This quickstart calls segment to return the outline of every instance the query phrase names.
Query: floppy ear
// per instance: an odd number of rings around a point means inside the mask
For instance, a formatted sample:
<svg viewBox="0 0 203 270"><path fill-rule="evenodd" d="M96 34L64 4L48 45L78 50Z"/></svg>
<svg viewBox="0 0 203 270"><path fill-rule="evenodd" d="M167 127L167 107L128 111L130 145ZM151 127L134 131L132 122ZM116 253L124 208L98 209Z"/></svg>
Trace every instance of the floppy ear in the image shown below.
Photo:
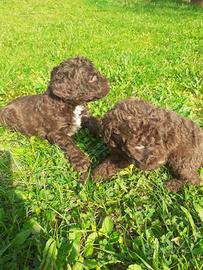
<svg viewBox="0 0 203 270"><path fill-rule="evenodd" d="M68 100L73 100L77 98L78 92L78 91L74 82L74 79L75 73L74 69L68 70L60 70L61 68L59 65L58 67L54 67L52 71L51 72L51 79L49 84L54 95L58 96L60 98Z"/></svg>
<svg viewBox="0 0 203 270"><path fill-rule="evenodd" d="M112 126L109 120L109 119L104 116L104 118L100 119L99 122L99 134L102 138L105 143L108 143L110 139L112 131Z"/></svg>

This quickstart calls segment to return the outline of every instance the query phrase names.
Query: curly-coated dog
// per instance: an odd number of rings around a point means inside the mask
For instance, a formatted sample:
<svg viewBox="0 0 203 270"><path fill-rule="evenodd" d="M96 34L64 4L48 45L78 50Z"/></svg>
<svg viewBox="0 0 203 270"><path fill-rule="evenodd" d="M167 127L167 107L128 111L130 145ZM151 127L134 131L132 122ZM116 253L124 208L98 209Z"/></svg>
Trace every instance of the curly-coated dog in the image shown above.
<svg viewBox="0 0 203 270"><path fill-rule="evenodd" d="M9 103L3 108L0 109L0 122L10 129L15 129L24 135L34 135L42 140L46 139L52 143L57 144L65 153L74 169L78 171L87 169L89 165L89 159L75 144L70 137L78 131L83 126L83 122L89 125L91 132L91 125L94 130L94 117L91 115L87 106L87 102L103 98L108 94L110 86L108 79L99 72L94 66L92 62L78 55L77 58L70 58L64 61L58 66L53 68L51 72L51 78L47 89L44 93L19 97Z"/></svg>
<svg viewBox="0 0 203 270"><path fill-rule="evenodd" d="M156 108L146 101L138 98L130 98L130 99L117 102L112 110L108 111L98 123L100 136L102 137L105 143L108 143L112 155L105 161L94 169L91 175L92 179L102 180L106 181L108 178L132 164L141 170L148 171L154 170L166 164L170 169L175 178L166 182L165 186L168 191L176 192L180 190L184 184L191 184L198 187L202 181L197 171L203 164L203 132L198 125L191 120L183 117L172 111L162 108Z"/></svg>

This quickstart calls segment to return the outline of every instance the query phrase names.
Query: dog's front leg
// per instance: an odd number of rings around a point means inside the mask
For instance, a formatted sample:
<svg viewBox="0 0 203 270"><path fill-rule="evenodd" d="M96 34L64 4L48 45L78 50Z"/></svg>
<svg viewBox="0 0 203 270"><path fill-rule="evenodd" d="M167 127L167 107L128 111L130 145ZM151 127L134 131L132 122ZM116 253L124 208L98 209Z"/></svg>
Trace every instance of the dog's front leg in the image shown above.
<svg viewBox="0 0 203 270"><path fill-rule="evenodd" d="M48 135L48 140L52 143L57 144L64 152L71 165L72 166L73 166L76 171L80 171L87 170L90 164L89 165L89 160L88 156L83 153L77 145L73 142L69 136L63 133L53 134L53 133Z"/></svg>
<svg viewBox="0 0 203 270"><path fill-rule="evenodd" d="M172 174L175 178L169 180L165 182L164 187L170 192L176 193L177 192L181 189L183 188L184 184L186 184L193 185L197 187L200 186L201 182L201 178L198 172L198 169L201 165L201 158L199 155L195 155L195 150L193 154L192 149L191 152L187 151L183 156L180 151L175 155L170 156L168 160L168 166L170 169Z"/></svg>
<svg viewBox="0 0 203 270"><path fill-rule="evenodd" d="M175 193L179 191L179 190L183 188L184 184L186 184L193 185L197 187L200 186L201 182L201 177L200 177L198 172L194 170L187 169L181 174L180 172L178 179L174 179L166 181L164 185L167 191Z"/></svg>
<svg viewBox="0 0 203 270"><path fill-rule="evenodd" d="M121 156L115 154L111 156L102 163L99 165L92 171L91 176L92 181L96 181L97 182L102 181L100 180L106 181L115 174L121 171L130 165L129 161L128 161Z"/></svg>

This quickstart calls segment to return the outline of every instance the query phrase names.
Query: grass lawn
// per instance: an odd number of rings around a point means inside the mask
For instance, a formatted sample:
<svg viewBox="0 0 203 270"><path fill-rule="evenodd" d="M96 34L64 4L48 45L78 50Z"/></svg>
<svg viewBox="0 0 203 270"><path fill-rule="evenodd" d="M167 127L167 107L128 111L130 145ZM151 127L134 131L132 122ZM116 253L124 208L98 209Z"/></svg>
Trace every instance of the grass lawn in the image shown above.
<svg viewBox="0 0 203 270"><path fill-rule="evenodd" d="M203 269L203 187L186 186L177 194L169 194L163 187L164 181L172 177L169 171L164 167L152 172L143 172L131 166L104 183L92 184L87 181L86 185L77 184L80 174L73 170L60 149L46 141L42 142L35 137L27 138L16 132L9 131L0 125L0 270L25 270L32 269L45 270L56 269L60 270L105 269L113 270L178 269ZM134 96L147 99L155 105L176 111L180 114L191 119L203 128L203 8L192 6L185 0L44 0L0 0L0 106L21 95L40 93L46 90L52 68L70 56L85 55L111 82L111 90L106 98L89 104L93 116L100 117L120 99ZM93 138L86 131L77 133L73 139L90 158L93 168L109 155L108 147L98 138ZM203 168L199 171L203 178Z"/></svg>

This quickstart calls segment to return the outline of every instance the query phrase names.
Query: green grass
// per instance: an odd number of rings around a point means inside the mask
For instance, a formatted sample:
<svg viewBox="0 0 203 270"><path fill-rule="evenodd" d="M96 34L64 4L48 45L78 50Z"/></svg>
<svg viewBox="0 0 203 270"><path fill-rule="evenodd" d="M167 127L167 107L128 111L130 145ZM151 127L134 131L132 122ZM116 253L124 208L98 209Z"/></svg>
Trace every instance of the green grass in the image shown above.
<svg viewBox="0 0 203 270"><path fill-rule="evenodd" d="M186 186L177 194L169 194L163 187L164 181L172 177L169 171L164 167L152 172L143 172L131 166L112 178L108 183L92 184L87 181L86 185L77 184L80 174L74 171L58 147L34 138L27 138L15 132L10 132L0 125L0 269L6 270L51 269L66 269L70 270L95 269L123 270L157 269L203 269L203 187ZM190 6L189 1L173 0L56 0L32 1L0 0L0 106L21 95L40 93L46 89L51 69L70 56L80 54L89 58L102 73L110 79L111 90L107 97L88 105L95 116L100 117L119 100L133 95L151 101L154 105L165 107L193 120L202 127L203 109L203 11L200 7ZM77 134L73 139L90 158L93 168L109 155L108 147L98 138L93 138L85 131Z"/></svg>

